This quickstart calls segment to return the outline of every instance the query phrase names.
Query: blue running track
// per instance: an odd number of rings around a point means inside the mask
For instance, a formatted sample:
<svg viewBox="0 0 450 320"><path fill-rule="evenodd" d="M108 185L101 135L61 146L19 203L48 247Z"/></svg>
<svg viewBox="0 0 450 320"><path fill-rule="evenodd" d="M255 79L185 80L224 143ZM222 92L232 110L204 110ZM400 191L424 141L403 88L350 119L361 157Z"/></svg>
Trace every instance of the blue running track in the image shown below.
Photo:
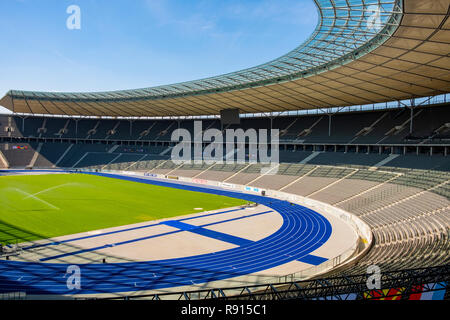
<svg viewBox="0 0 450 320"><path fill-rule="evenodd" d="M67 283L71 278L71 274L67 274L69 264L61 264L30 262L0 261L0 293L21 291L31 295L62 295L116 293L161 289L201 284L213 281L228 279L262 271L294 261L301 261L315 265L327 260L310 254L316 250L329 240L332 232L331 224L320 214L310 209L278 199L214 188L181 184L170 182L110 174L94 173L86 173L94 175L209 194L221 195L250 201L266 206L279 213L284 220L280 229L265 239L253 242L223 234L209 233L202 228L192 229L210 237L224 237L224 241L234 241L238 247L223 251L195 256L157 261L108 264L85 264L79 265L81 272L81 289L69 289ZM186 228L188 224L178 224L178 227Z"/></svg>

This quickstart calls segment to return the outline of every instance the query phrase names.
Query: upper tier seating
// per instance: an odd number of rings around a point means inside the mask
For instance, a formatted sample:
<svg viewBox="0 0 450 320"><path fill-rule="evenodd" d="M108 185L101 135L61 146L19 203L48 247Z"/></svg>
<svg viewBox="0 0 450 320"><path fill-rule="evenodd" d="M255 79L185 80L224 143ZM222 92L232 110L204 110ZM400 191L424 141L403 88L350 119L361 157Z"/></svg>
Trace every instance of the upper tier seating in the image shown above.
<svg viewBox="0 0 450 320"><path fill-rule="evenodd" d="M280 129L280 141L294 141L307 144L380 144L396 144L441 143L450 140L450 130L446 129L446 124L450 123L450 110L447 105L438 107L419 107L415 110L414 117L413 132L410 134L410 112L407 108L374 111L337 113L331 116L331 132L330 129L330 116L322 114L317 115L287 116L274 118L272 124L274 129ZM177 128L186 129L193 135L194 127L192 120L109 120L62 118L22 117L0 115L0 136L8 136L5 132L6 127L14 128L11 135L19 137L67 138L132 141L171 141L172 132ZM269 118L258 118L242 118L241 124L222 127L219 120L202 120L202 126L203 130L214 128L220 130L241 128L245 130L250 129L271 129L271 122Z"/></svg>

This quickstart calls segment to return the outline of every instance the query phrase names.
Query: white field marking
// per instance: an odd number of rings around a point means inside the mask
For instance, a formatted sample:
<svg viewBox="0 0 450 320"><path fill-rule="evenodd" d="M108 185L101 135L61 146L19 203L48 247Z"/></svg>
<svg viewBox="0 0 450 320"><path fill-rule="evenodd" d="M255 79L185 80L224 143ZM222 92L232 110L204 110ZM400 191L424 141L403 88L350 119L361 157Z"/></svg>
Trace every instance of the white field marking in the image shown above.
<svg viewBox="0 0 450 320"><path fill-rule="evenodd" d="M25 200L34 196L36 196L40 194L48 192L56 189L61 188L65 186L72 185L83 185L79 183L65 183L67 184L62 184L57 186L51 187L36 193L32 194L31 194L23 199L24 200Z"/></svg>
<svg viewBox="0 0 450 320"><path fill-rule="evenodd" d="M56 210L60 210L61 209L57 207L37 197L22 190L16 188L12 188L15 190L23 194L29 196L26 198L32 198L47 205L48 206ZM26 199L25 197L24 199Z"/></svg>
<svg viewBox="0 0 450 320"><path fill-rule="evenodd" d="M198 211L203 210L203 208L194 208L194 210Z"/></svg>
<svg viewBox="0 0 450 320"><path fill-rule="evenodd" d="M91 235L99 235L103 233L103 230L98 230L100 231L95 231L89 232L86 234Z"/></svg>

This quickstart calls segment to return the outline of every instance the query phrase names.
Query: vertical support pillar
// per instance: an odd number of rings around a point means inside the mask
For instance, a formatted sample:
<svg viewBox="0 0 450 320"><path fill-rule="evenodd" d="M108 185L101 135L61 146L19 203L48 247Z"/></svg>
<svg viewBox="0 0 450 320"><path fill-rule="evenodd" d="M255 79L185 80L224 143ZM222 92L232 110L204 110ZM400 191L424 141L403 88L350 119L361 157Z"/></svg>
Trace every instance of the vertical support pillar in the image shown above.
<svg viewBox="0 0 450 320"><path fill-rule="evenodd" d="M411 99L410 114L410 134L414 133L413 132L414 113L415 100L413 99Z"/></svg>
<svg viewBox="0 0 450 320"><path fill-rule="evenodd" d="M331 133L332 121L332 116L333 115L329 114L329 137L331 137Z"/></svg>

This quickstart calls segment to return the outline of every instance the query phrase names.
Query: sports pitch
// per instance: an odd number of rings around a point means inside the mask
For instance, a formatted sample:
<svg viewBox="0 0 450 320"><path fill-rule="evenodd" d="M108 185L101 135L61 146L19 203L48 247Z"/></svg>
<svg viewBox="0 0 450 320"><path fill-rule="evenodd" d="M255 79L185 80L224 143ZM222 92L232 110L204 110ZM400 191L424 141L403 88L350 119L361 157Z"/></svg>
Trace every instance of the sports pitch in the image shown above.
<svg viewBox="0 0 450 320"><path fill-rule="evenodd" d="M95 176L79 174L53 174L51 175L17 176L6 176L0 177L0 243L11 244L79 233L168 218L186 215L202 211L209 211L243 205L245 201L222 196L212 195Z"/></svg>

